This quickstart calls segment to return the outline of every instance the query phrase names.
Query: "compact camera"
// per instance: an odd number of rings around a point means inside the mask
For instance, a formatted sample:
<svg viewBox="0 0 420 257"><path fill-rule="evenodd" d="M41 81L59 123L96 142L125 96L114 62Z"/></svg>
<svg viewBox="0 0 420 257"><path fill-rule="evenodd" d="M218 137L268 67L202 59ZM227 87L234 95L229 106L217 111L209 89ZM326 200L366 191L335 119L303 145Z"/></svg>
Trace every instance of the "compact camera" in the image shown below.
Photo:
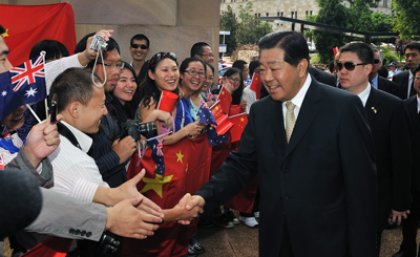
<svg viewBox="0 0 420 257"><path fill-rule="evenodd" d="M95 35L92 42L90 46L90 50L91 49L95 51L101 50L102 51L106 50L107 44L104 38L98 35Z"/></svg>

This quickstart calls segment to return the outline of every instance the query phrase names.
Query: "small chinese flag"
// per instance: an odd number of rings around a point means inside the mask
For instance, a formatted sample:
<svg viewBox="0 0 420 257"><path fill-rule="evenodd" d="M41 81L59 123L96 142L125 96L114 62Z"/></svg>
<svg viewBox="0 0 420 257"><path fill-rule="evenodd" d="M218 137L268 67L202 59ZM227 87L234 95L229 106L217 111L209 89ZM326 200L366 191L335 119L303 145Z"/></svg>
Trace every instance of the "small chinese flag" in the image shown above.
<svg viewBox="0 0 420 257"><path fill-rule="evenodd" d="M228 90L224 87L222 87L218 96L218 100L222 109L225 114L229 114L230 107L232 102L232 97Z"/></svg>
<svg viewBox="0 0 420 257"><path fill-rule="evenodd" d="M224 135L233 125L234 124L229 121L229 117L225 114L220 102L221 101L217 101L212 107L210 107L212 113L216 121L217 125L216 127L215 125L216 133L219 135Z"/></svg>
<svg viewBox="0 0 420 257"><path fill-rule="evenodd" d="M172 112L176 104L178 99L178 95L175 93L170 91L164 90L162 90L160 99L158 104L157 109L168 112Z"/></svg>
<svg viewBox="0 0 420 257"><path fill-rule="evenodd" d="M247 124L248 120L248 115L245 113L239 113L241 114L234 115L229 117L230 122L234 124L230 131L231 137L231 143L240 141L242 133L243 133L244 129Z"/></svg>
<svg viewBox="0 0 420 257"><path fill-rule="evenodd" d="M335 47L332 49L333 53L333 57L335 57L339 50L339 48L337 47Z"/></svg>
<svg viewBox="0 0 420 257"><path fill-rule="evenodd" d="M261 95L261 81L260 74L258 72L254 72L252 78L251 84L250 85L250 89L255 92L256 98L257 100L260 99Z"/></svg>

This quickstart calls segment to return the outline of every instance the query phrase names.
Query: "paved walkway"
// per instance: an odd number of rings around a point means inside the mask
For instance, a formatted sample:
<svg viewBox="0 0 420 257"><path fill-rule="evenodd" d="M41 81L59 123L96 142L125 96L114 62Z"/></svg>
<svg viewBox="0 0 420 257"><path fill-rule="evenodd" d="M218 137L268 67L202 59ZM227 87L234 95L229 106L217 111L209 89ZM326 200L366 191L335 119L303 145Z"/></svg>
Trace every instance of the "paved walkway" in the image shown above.
<svg viewBox="0 0 420 257"><path fill-rule="evenodd" d="M200 243L205 247L206 251L204 254L200 255L200 257L258 257L258 229L252 229L240 224L231 229L211 228L213 229L200 229L198 235ZM401 238L401 230L399 229L385 230L384 232L382 242L381 257L390 257L397 251L398 251ZM419 242L420 237L418 237Z"/></svg>

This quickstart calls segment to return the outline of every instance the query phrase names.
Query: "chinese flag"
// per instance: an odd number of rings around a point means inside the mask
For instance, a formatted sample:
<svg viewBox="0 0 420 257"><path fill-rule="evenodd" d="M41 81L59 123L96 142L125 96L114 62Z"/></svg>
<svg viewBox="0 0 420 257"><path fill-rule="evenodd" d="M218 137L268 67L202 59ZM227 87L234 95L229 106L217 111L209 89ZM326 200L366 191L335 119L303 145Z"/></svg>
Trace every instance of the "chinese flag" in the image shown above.
<svg viewBox="0 0 420 257"><path fill-rule="evenodd" d="M208 141L208 137L207 134L203 134L194 140L190 140L190 146L188 164L188 170L186 188L187 192L193 194L206 183L208 182L210 175L210 169L212 152L212 148Z"/></svg>
<svg viewBox="0 0 420 257"><path fill-rule="evenodd" d="M216 121L217 125L215 128L218 135L224 135L233 125L229 120L228 116L226 114L223 109L221 105L221 102L218 100L214 105L210 107L212 113Z"/></svg>
<svg viewBox="0 0 420 257"><path fill-rule="evenodd" d="M231 141L232 143L240 141L241 136L248 121L248 116L246 113L243 113L235 115L229 117L230 122L234 124L230 131L231 139Z"/></svg>
<svg viewBox="0 0 420 257"><path fill-rule="evenodd" d="M1 15L0 16L0 24L8 31L5 40L11 51L8 57L13 65L22 63L29 58L29 54L31 49L36 43L45 39L50 39L59 41L66 46L70 53L72 53L76 43L75 34L75 26L73 9L69 3L56 3L58 4L40 5L14 5L0 4Z"/></svg>
<svg viewBox="0 0 420 257"><path fill-rule="evenodd" d="M157 109L171 113L174 108L176 104L178 99L178 95L175 93L170 91L164 90L162 90L161 96L158 104Z"/></svg>
<svg viewBox="0 0 420 257"><path fill-rule="evenodd" d="M172 208L185 195L188 171L188 166L190 143L190 139L184 139L173 145L164 145L163 149L165 168L163 176L154 173L156 164L153 161L151 148L147 149L142 159L140 159L137 153L134 153L127 171L127 178L131 178L137 174L142 168L146 168L146 174L142 181L137 185L140 192L164 209ZM129 239L124 239L122 256L165 257L170 256L179 257L187 255L188 251L187 247L191 234L190 230L176 222L169 222L160 225L154 236L143 240Z"/></svg>
<svg viewBox="0 0 420 257"><path fill-rule="evenodd" d="M252 78L251 84L250 85L250 89L255 92L256 98L257 100L260 99L261 95L261 81L260 74L258 72L254 72Z"/></svg>
<svg viewBox="0 0 420 257"><path fill-rule="evenodd" d="M71 239L67 239L55 237L51 237L38 244L34 247L24 254L23 253L22 257L63 257L67 256L67 253L70 248L72 241Z"/></svg>
<svg viewBox="0 0 420 257"><path fill-rule="evenodd" d="M232 102L232 97L231 95L225 87L222 87L222 88L218 96L218 100L222 109L225 114L229 114L230 107Z"/></svg>

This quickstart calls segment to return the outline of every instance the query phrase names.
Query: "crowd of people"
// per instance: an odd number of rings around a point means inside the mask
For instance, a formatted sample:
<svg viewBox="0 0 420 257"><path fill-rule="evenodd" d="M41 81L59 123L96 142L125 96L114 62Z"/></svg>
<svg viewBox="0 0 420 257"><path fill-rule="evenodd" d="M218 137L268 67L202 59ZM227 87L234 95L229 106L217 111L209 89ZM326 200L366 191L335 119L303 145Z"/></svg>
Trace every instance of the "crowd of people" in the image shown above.
<svg viewBox="0 0 420 257"><path fill-rule="evenodd" d="M7 236L16 255L32 251L36 245L54 237L68 239L68 256L132 256L189 257L201 255L205 250L196 238L202 224L231 228L240 221L250 228L259 227L259 254L264 257L349 256L379 256L382 230L392 225L402 225L403 239L397 257L415 257L417 248L416 235L420 204L420 171L416 163L420 147L420 43L412 42L404 48L407 70L382 77L379 72L382 66L381 50L366 43L354 42L342 46L335 57L334 76L311 66L307 44L303 36L295 32L278 32L266 35L259 41L259 59L251 61L237 60L223 75L219 84L215 83L214 55L209 44L200 41L191 47L190 57L180 61L173 52L149 53L151 41L143 34L134 35L130 41L131 61L122 61L120 46L109 29L85 35L75 46L75 54L69 56L67 49L58 41L44 40L35 45L31 52L31 59L45 50L45 78L48 97L48 108L41 102L31 106L22 105L2 117L0 159L5 164L0 176L2 211L0 218L0 237ZM0 74L12 68L7 56L10 50L0 36ZM232 128L239 125L228 119L246 116L247 123L237 141ZM106 46L90 47L97 37L107 42ZM254 87L250 81L256 77L261 87ZM7 192L16 196L12 203ZM44 121L39 124L34 113Z"/></svg>

